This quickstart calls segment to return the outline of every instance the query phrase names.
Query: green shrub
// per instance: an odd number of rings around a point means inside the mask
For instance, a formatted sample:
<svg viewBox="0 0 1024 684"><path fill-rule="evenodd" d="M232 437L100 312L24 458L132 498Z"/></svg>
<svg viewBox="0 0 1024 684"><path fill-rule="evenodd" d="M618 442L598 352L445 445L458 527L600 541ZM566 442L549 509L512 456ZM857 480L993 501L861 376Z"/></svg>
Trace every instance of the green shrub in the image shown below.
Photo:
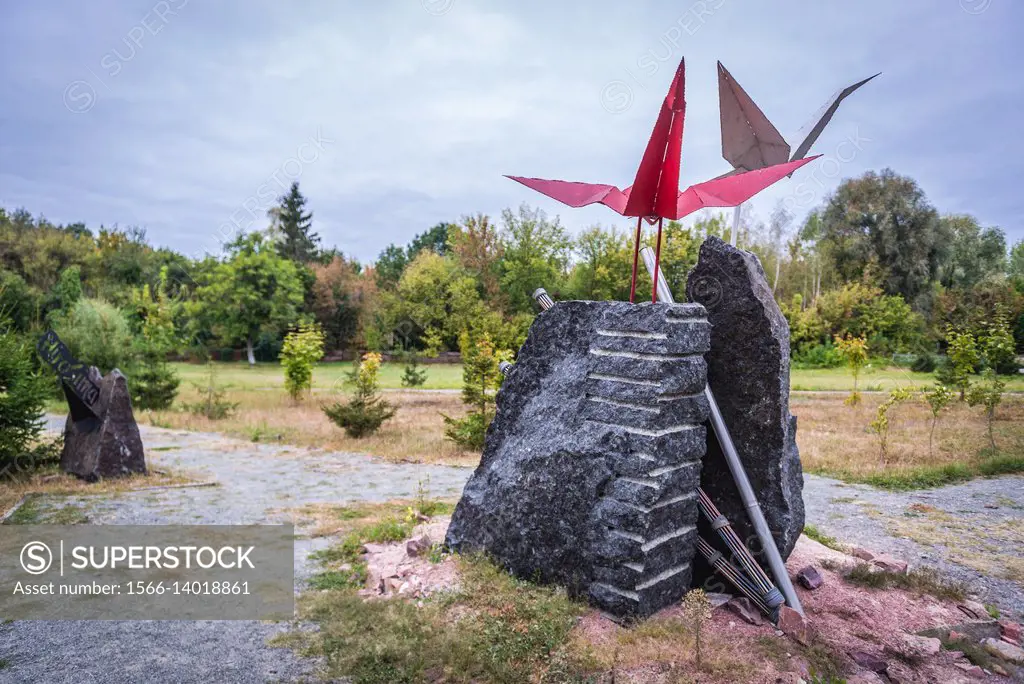
<svg viewBox="0 0 1024 684"><path fill-rule="evenodd" d="M933 354L925 352L917 355L910 367L912 371L922 373L931 373L935 371L939 363L938 358Z"/></svg>
<svg viewBox="0 0 1024 684"><path fill-rule="evenodd" d="M67 313L54 318L54 329L76 359L88 365L95 366L105 375L115 368L127 371L135 359L132 334L127 319L119 309L104 301L93 299L81 299L75 303Z"/></svg>
<svg viewBox="0 0 1024 684"><path fill-rule="evenodd" d="M200 415L212 420L219 420L228 417L237 408L238 403L230 402L225 400L227 385L222 386L217 384L215 365L211 362L207 362L207 381L204 386L193 382L193 386L200 392L200 401L193 403L185 403L182 408L196 415Z"/></svg>
<svg viewBox="0 0 1024 684"><path fill-rule="evenodd" d="M413 351L406 354L406 363L401 381L403 387L413 388L422 386L426 380L427 374L426 370L421 368L418 357Z"/></svg>
<svg viewBox="0 0 1024 684"><path fill-rule="evenodd" d="M381 361L381 355L372 352L364 355L355 381L356 389L355 397L347 403L338 402L320 407L330 420L343 429L350 437L359 438L376 432L384 422L392 417L397 410L379 396L377 376Z"/></svg>
<svg viewBox="0 0 1024 684"><path fill-rule="evenodd" d="M31 470L38 465L44 452L37 449L36 444L43 430L42 416L49 389L47 380L33 370L32 346L12 332L9 322L0 321L0 478L9 478Z"/></svg>
<svg viewBox="0 0 1024 684"><path fill-rule="evenodd" d="M286 334L279 358L285 372L285 387L293 400L299 400L303 394L311 390L314 365L323 357L325 337L318 324L304 324L297 331Z"/></svg>
<svg viewBox="0 0 1024 684"><path fill-rule="evenodd" d="M844 365L844 358L834 344L830 342L826 344L804 345L794 354L792 360L795 367L802 368L834 368Z"/></svg>
<svg viewBox="0 0 1024 684"><path fill-rule="evenodd" d="M465 330L460 337L460 345L463 361L463 385L462 396L463 402L471 407L470 411L464 418L454 418L441 414L446 424L444 435L466 449L479 450L483 447L487 430L494 415L495 392L501 384L503 377L499 369L499 363L507 354L496 351L488 333L474 334Z"/></svg>
<svg viewBox="0 0 1024 684"><path fill-rule="evenodd" d="M164 410L170 408L177 395L180 381L177 375L161 354L157 353L143 352L139 361L133 365L129 379L129 389L131 394L133 407L140 410Z"/></svg>

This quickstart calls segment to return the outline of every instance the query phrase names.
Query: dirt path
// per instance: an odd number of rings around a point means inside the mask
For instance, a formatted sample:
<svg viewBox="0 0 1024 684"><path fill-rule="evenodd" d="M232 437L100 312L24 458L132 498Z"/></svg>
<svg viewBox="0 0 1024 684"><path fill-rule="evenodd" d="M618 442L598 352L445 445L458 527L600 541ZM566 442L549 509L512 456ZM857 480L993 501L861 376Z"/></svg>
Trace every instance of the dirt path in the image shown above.
<svg viewBox="0 0 1024 684"><path fill-rule="evenodd" d="M470 472L470 468L386 463L358 455L249 443L212 434L184 432L141 426L151 467L187 472L202 480L216 480L220 486L137 492L105 497L66 497L43 500L42 510L73 506L81 508L92 524L226 524L282 522L285 510L309 503L340 503L415 497L420 484L428 482L432 497L457 498ZM255 622L18 622L0 625L0 658L6 658L10 666L0 670L0 682L288 682L314 680L319 663L295 656L290 650L269 648L266 641L290 625ZM903 494L886 492L807 475L804 494L810 523L842 540L902 556L913 563L932 565L968 584L987 601L1018 612L1024 611L1022 586L1000 576L1018 571L1017 579L1024 582L1024 478L1014 477L977 481L944 489ZM299 539L296 544L295 563L298 586L309 576L308 553L325 542ZM50 427L58 430L63 420L54 418ZM901 538L904 533L920 541Z"/></svg>

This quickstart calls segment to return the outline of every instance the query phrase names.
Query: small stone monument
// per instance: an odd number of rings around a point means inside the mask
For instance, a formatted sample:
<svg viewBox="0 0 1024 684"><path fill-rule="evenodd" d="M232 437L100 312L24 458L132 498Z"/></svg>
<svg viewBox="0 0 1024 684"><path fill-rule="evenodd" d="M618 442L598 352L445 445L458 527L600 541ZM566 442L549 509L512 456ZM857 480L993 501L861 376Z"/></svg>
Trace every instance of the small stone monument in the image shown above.
<svg viewBox="0 0 1024 684"><path fill-rule="evenodd" d="M69 413L64 432L64 444L60 462L61 469L88 481L146 472L144 450L139 430L133 415L126 378L116 369L103 377L95 367L88 367L73 358L69 350L52 330L40 337L37 347L41 357L58 373L69 407Z"/></svg>
<svg viewBox="0 0 1024 684"><path fill-rule="evenodd" d="M704 393L710 329L702 306L693 304L631 304L624 302L566 301L538 315L497 397L497 413L488 433L481 464L470 479L452 517L445 544L459 551L484 550L519 577L561 584L573 595L588 597L595 605L616 615L648 615L679 600L690 587L698 514L697 491L706 441L705 423L709 408Z"/></svg>

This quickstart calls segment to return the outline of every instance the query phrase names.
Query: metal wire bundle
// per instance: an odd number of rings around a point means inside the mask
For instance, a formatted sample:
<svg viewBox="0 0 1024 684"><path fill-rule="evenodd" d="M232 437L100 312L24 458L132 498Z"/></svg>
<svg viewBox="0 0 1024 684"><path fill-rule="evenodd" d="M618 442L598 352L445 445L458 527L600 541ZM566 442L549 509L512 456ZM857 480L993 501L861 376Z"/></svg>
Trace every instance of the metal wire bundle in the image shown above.
<svg viewBox="0 0 1024 684"><path fill-rule="evenodd" d="M775 611L769 609L765 604L762 598L762 594L747 576L719 551L702 538L698 536L697 549L714 569L729 581L742 593L764 614L774 618Z"/></svg>
<svg viewBox="0 0 1024 684"><path fill-rule="evenodd" d="M717 508L703 489L698 489L700 511L708 520L738 561L745 571L745 578L758 594L761 605L767 606L769 610L763 611L768 615L774 615L777 610L785 601L781 593L769 579L764 571L754 558L743 542L739 539L728 520Z"/></svg>

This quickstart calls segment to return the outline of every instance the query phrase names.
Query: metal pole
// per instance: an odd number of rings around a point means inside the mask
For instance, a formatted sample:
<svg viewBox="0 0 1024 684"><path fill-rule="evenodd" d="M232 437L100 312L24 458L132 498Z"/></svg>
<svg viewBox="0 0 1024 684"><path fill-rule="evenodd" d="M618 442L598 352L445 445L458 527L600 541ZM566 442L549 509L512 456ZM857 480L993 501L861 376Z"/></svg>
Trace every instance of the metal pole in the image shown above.
<svg viewBox="0 0 1024 684"><path fill-rule="evenodd" d="M738 234L741 212L742 203L737 205L734 209L731 236L731 244L734 246L738 246Z"/></svg>
<svg viewBox="0 0 1024 684"><path fill-rule="evenodd" d="M710 407L711 423L747 512L765 552L771 571L789 606L804 616L804 612L801 605L752 487L743 467L709 384L706 384L704 392ZM666 303L675 302L670 292L666 287L664 292L659 291L659 298ZM644 247L644 266L653 267L653 260L648 255L649 247ZM661 298L661 294L667 294L666 298Z"/></svg>
<svg viewBox="0 0 1024 684"><path fill-rule="evenodd" d="M661 270L659 266L660 260L661 243L662 235L663 219L659 217L656 243L655 260L654 262L655 268L652 274L653 285L652 286L652 303L657 302L657 286L661 275ZM664 280L663 275L660 279Z"/></svg>
<svg viewBox="0 0 1024 684"><path fill-rule="evenodd" d="M533 292L532 296L543 310L546 310L554 305L554 303L544 288L540 287Z"/></svg>
<svg viewBox="0 0 1024 684"><path fill-rule="evenodd" d="M632 272L630 296L629 302L634 304L638 267L638 255L641 237L642 217L638 217L634 244L634 255Z"/></svg>

